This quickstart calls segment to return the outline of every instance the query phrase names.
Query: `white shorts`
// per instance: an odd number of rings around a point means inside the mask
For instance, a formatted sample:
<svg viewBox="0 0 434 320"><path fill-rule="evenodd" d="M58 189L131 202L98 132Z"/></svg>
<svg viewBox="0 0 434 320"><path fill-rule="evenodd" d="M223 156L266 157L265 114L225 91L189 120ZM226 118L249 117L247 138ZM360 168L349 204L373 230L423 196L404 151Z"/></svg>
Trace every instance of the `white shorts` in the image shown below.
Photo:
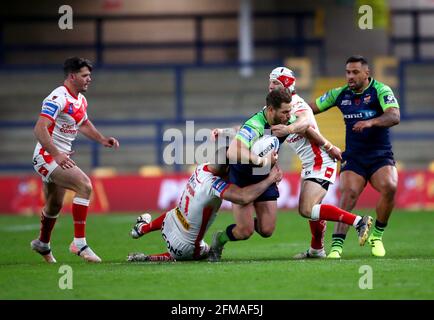
<svg viewBox="0 0 434 320"><path fill-rule="evenodd" d="M195 250L196 248L194 244L187 243L182 237L180 233L178 225L176 223L175 219L177 219L175 209L168 211L162 225L161 232L163 238L167 245L167 249L171 256L176 260L198 260L207 257L209 250L209 245L205 242L203 240L199 243L198 254L199 255L195 256Z"/></svg>
<svg viewBox="0 0 434 320"><path fill-rule="evenodd" d="M333 184L336 179L337 167L337 163L331 159L323 162L321 167L317 167L312 163L302 169L301 176L302 179L320 179L328 181Z"/></svg>
<svg viewBox="0 0 434 320"><path fill-rule="evenodd" d="M43 182L47 183L51 182L50 176L53 171L58 167L58 165L50 155L46 154L41 154L35 153L33 159L33 166L35 170L41 177L43 181Z"/></svg>

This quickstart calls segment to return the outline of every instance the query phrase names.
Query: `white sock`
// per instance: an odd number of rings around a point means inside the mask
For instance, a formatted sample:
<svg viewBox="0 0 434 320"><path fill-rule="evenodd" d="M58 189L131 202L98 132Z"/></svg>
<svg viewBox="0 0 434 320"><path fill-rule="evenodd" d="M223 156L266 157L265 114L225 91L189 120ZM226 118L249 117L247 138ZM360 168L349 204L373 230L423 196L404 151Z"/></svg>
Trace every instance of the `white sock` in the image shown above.
<svg viewBox="0 0 434 320"><path fill-rule="evenodd" d="M87 246L86 238L74 238L74 244L79 248L81 248L85 246L86 244Z"/></svg>
<svg viewBox="0 0 434 320"><path fill-rule="evenodd" d="M353 226L356 227L359 222L362 218L361 216L357 216L353 223Z"/></svg>
<svg viewBox="0 0 434 320"><path fill-rule="evenodd" d="M311 212L311 219L312 221L316 221L320 219L320 211L321 205L319 204L315 205L314 205Z"/></svg>
<svg viewBox="0 0 434 320"><path fill-rule="evenodd" d="M319 249L315 249L311 247L310 246L309 253L314 254L320 253L324 251L324 248Z"/></svg>

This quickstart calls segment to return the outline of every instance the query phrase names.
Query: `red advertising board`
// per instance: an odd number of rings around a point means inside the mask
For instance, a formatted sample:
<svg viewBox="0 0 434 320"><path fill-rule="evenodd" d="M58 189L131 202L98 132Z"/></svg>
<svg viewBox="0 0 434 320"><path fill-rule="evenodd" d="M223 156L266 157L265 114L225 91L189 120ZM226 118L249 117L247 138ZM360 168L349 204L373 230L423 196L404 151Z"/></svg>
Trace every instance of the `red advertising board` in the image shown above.
<svg viewBox="0 0 434 320"><path fill-rule="evenodd" d="M188 177L187 175L166 175L158 177L145 177L128 175L103 178L92 177L93 187L93 194L91 204L91 213L119 212L163 211L172 207L176 204ZM39 212L43 204L42 183L37 176L32 175L25 177L0 177L0 213L18 213L29 214ZM422 171L409 171L400 173L398 190L396 200L396 207L409 209L434 208L434 173ZM293 209L297 207L300 182L299 174L288 173L279 185L280 197L277 202L280 209ZM374 208L379 197L378 193L368 186L358 201L357 208ZM323 203L338 204L339 198L339 180L330 189ZM68 192L66 196L64 210L70 211L73 196L73 192ZM230 203L223 202L223 208L230 209Z"/></svg>

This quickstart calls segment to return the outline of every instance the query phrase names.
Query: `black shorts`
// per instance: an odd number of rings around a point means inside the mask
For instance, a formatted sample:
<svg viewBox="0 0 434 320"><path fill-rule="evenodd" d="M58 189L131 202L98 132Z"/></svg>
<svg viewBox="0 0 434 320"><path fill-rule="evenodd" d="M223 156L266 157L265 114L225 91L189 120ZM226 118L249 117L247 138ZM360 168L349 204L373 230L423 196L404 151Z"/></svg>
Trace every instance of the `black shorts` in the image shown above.
<svg viewBox="0 0 434 320"><path fill-rule="evenodd" d="M352 171L365 178L365 180L369 180L376 171L382 167L387 166L395 166L395 161L393 157L393 153L391 151L383 155L375 154L356 155L344 152L342 155L343 160L341 161L340 172L348 171Z"/></svg>
<svg viewBox="0 0 434 320"><path fill-rule="evenodd" d="M254 175L238 170L239 165L230 165L229 176L229 181L234 184L241 188L250 185L255 184L267 178L269 175ZM277 185L274 183L267 188L254 202L270 201L274 201L278 199L279 195L279 191Z"/></svg>
<svg viewBox="0 0 434 320"><path fill-rule="evenodd" d="M329 187L331 183L331 182L327 180L315 178L308 178L304 180L309 181L311 181L316 183L320 185L321 185L327 192Z"/></svg>

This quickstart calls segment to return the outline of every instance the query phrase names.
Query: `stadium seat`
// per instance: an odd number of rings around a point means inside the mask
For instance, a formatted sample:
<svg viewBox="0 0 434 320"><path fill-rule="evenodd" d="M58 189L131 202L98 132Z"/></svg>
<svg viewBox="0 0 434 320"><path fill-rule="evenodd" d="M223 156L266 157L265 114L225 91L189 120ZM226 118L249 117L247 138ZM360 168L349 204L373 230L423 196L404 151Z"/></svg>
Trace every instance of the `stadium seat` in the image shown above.
<svg viewBox="0 0 434 320"><path fill-rule="evenodd" d="M397 169L398 172L400 172L404 170L405 168L405 164L401 161L397 160L399 161L396 161L395 165Z"/></svg>
<svg viewBox="0 0 434 320"><path fill-rule="evenodd" d="M319 127L322 134L335 145L339 147L341 150L345 150L345 127L343 117L339 109L335 107L330 110L322 113L315 116ZM313 94L314 98L312 100L322 95L328 91L334 88L342 86L345 84L345 79L340 77L338 78L322 77L315 82L315 86Z"/></svg>
<svg viewBox="0 0 434 320"><path fill-rule="evenodd" d="M142 176L146 177L155 176L160 176L164 173L162 168L160 166L146 165L139 168L139 175Z"/></svg>
<svg viewBox="0 0 434 320"><path fill-rule="evenodd" d="M434 173L434 160L430 162L428 166L428 171Z"/></svg>
<svg viewBox="0 0 434 320"><path fill-rule="evenodd" d="M97 177L112 177L117 175L117 171L116 168L112 167L99 167L92 170L92 176Z"/></svg>

